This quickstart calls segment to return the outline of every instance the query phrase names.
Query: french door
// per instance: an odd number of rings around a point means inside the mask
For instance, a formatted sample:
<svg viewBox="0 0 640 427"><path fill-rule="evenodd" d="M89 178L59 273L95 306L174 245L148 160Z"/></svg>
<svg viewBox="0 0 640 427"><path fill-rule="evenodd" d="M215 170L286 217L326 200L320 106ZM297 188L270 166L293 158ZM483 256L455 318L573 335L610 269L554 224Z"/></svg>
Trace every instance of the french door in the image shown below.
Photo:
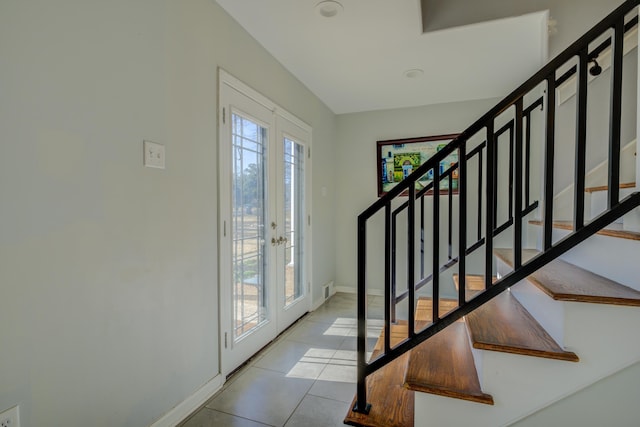
<svg viewBox="0 0 640 427"><path fill-rule="evenodd" d="M310 305L307 276L308 266L308 197L308 157L309 129L296 119L278 112L275 106L231 77L221 72L220 103L222 113L219 154L220 178L220 267L221 371L225 376L240 365L306 312Z"/></svg>

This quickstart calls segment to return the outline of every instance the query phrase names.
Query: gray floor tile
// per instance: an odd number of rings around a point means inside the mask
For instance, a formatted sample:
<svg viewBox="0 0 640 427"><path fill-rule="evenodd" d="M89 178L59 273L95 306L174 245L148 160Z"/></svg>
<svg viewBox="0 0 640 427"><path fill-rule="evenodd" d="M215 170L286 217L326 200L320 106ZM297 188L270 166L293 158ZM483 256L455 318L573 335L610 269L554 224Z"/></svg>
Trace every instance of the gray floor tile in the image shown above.
<svg viewBox="0 0 640 427"><path fill-rule="evenodd" d="M259 423L246 419L234 416L207 408L203 408L183 424L181 424L181 427L258 427L268 427L267 425Z"/></svg>
<svg viewBox="0 0 640 427"><path fill-rule="evenodd" d="M353 401L356 391L356 384L354 383L337 381L317 380L310 390L308 394L311 395L333 399L341 401L344 403L349 404Z"/></svg>
<svg viewBox="0 0 640 427"><path fill-rule="evenodd" d="M340 323L330 324L315 322L308 320L303 322L293 330L287 338L288 340L317 345L322 348L331 348L336 349L340 346L351 329L351 326L346 326Z"/></svg>
<svg viewBox="0 0 640 427"><path fill-rule="evenodd" d="M343 421L346 414L349 408L349 404L333 400L323 398L315 396L307 395L298 407L285 426L288 427L334 427L344 426Z"/></svg>
<svg viewBox="0 0 640 427"><path fill-rule="evenodd" d="M350 383L356 383L357 377L356 362L352 360L340 359L333 359L324 369L318 378L319 381L330 381Z"/></svg>
<svg viewBox="0 0 640 427"><path fill-rule="evenodd" d="M291 377L314 379L318 377L326 365L332 358L337 350L333 349L319 348L312 344L304 343L288 340L282 340L269 349L264 356L254 363L255 367L272 370L283 373Z"/></svg>
<svg viewBox="0 0 640 427"><path fill-rule="evenodd" d="M307 379L287 377L283 373L252 367L248 369L227 388L209 402L205 407L274 426L282 426L293 412L313 384L313 380Z"/></svg>

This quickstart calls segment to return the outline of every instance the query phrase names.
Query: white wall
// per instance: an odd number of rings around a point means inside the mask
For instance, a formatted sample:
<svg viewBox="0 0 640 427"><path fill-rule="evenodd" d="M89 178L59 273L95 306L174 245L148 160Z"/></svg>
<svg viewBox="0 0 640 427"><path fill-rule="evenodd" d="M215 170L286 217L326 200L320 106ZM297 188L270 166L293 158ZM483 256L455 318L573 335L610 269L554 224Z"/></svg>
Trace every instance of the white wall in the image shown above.
<svg viewBox="0 0 640 427"><path fill-rule="evenodd" d="M337 243L336 248L336 285L356 290L356 257L357 253L356 234L357 216L366 208L377 199L377 178L376 141L403 138L454 133L462 131L483 113L493 106L499 100L494 99L460 103L444 104L423 107L338 115L338 142L335 159L336 164L337 190L336 200L338 213L336 220ZM374 279L371 290L381 292L379 276L383 264L379 262L374 266L375 270L371 275ZM370 245L367 253L374 253L374 247Z"/></svg>
<svg viewBox="0 0 640 427"><path fill-rule="evenodd" d="M335 268L333 226L335 116L211 0L72 1L5 0L0 3L0 306L0 410L20 404L22 426L148 426L218 374L217 193L217 67L222 67L313 126L314 200L314 295L319 296L321 284L333 279ZM146 138L166 145L166 171L142 167L142 141ZM327 197L320 197L320 188L327 188Z"/></svg>
<svg viewBox="0 0 640 427"><path fill-rule="evenodd" d="M632 426L637 425L640 418L640 406L636 403L640 392L640 363L627 368L549 406L512 425L522 427L555 426L561 425L591 427L600 427L605 425L616 426Z"/></svg>
<svg viewBox="0 0 640 427"><path fill-rule="evenodd" d="M588 85L587 138L587 147L586 170L589 171L597 165L608 158L609 132L611 69L608 68ZM557 148L555 155L556 161L555 188L557 193L574 182L576 97L573 96L557 108L556 123L557 128L556 137ZM623 80L621 141L622 147L636 138L637 100L637 48L623 57Z"/></svg>
<svg viewBox="0 0 640 427"><path fill-rule="evenodd" d="M549 6L550 14L550 18L554 19L557 23L554 34L551 35L549 39L550 47L549 51L551 59L574 42L587 31L625 1L625 0L553 0Z"/></svg>

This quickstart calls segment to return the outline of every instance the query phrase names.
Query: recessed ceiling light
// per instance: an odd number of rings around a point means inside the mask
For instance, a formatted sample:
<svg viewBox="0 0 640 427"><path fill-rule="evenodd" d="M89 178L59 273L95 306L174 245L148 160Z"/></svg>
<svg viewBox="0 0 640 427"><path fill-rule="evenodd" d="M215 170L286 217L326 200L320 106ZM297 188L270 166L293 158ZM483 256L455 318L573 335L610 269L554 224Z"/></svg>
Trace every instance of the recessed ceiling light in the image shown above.
<svg viewBox="0 0 640 427"><path fill-rule="evenodd" d="M343 9L342 4L337 1L331 0L327 0L319 3L315 6L316 12L321 16L327 18L332 18L339 14Z"/></svg>
<svg viewBox="0 0 640 427"><path fill-rule="evenodd" d="M409 69L404 72L404 76L407 78L411 79L415 79L419 78L424 74L424 70L420 69Z"/></svg>

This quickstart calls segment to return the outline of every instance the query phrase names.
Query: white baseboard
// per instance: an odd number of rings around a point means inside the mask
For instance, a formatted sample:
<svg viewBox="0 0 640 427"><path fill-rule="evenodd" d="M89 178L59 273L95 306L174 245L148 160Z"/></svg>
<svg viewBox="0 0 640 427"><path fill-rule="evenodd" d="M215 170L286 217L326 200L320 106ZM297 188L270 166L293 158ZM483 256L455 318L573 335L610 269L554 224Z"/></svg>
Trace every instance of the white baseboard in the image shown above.
<svg viewBox="0 0 640 427"><path fill-rule="evenodd" d="M218 374L204 385L198 390L159 419L153 423L150 427L174 427L181 422L210 399L214 394L220 390L224 382L222 375Z"/></svg>
<svg viewBox="0 0 640 427"><path fill-rule="evenodd" d="M335 289L336 292L348 293L353 294L357 293L357 289L355 287L343 286L336 286ZM384 296L384 291L380 289L369 289L367 293L369 294L367 295L380 296Z"/></svg>
<svg viewBox="0 0 640 427"><path fill-rule="evenodd" d="M335 286L335 290L337 294L338 292L343 293L348 293L353 294L357 293L357 292L356 288L347 286Z"/></svg>

